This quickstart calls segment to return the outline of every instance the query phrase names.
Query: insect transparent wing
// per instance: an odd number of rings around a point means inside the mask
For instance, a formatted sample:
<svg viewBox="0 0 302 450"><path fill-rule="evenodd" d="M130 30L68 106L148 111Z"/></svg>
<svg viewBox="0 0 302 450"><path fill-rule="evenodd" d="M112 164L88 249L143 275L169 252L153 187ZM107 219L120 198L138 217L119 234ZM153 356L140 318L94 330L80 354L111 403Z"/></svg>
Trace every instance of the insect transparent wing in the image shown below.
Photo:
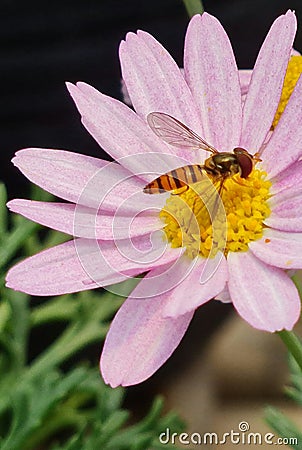
<svg viewBox="0 0 302 450"><path fill-rule="evenodd" d="M198 236L202 237L204 230L200 228L200 222L198 218L204 215L209 215L209 219L211 224L212 244L209 255L215 256L218 250L223 252L225 248L227 236L227 223L226 214L222 198L225 179L226 178L222 177L216 179L211 179L206 177L199 183L190 188L195 192L196 196L193 202L191 213L184 218L184 226L187 234L199 240ZM198 206L198 202L202 202L199 208Z"/></svg>
<svg viewBox="0 0 302 450"><path fill-rule="evenodd" d="M164 141L173 146L183 148L187 148L192 150L197 149L195 150L201 149L215 153L219 153L216 149L210 145L193 131L181 122L168 114L157 112L152 112L147 117L148 124L155 134L161 138Z"/></svg>

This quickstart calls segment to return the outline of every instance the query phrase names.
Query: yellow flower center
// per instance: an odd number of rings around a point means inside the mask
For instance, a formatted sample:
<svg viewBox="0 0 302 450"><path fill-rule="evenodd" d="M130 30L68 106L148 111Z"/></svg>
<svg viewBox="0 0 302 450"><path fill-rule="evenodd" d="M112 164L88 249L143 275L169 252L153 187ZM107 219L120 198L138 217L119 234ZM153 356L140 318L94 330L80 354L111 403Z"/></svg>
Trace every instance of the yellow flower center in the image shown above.
<svg viewBox="0 0 302 450"><path fill-rule="evenodd" d="M292 56L289 61L285 77L280 100L277 111L274 118L272 126L273 130L275 128L286 106L289 99L302 72L302 56Z"/></svg>
<svg viewBox="0 0 302 450"><path fill-rule="evenodd" d="M218 250L223 251L225 255L230 251L247 251L249 242L262 238L263 231L263 221L271 214L267 201L270 196L269 191L271 183L265 179L266 175L264 171L254 169L248 178L244 179L237 175L225 181L219 195L220 182L202 182L194 184L186 191L177 195L172 195L168 198L165 206L160 213L160 217L165 223L164 231L172 247L186 247L186 254L192 258L197 256L208 257L214 257Z"/></svg>

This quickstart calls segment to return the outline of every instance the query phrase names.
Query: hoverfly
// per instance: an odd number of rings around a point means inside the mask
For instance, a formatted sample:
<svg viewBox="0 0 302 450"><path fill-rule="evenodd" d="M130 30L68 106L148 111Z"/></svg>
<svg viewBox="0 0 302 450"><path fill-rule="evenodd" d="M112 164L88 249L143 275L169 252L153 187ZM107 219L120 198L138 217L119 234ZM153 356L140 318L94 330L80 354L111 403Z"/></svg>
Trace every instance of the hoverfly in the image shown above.
<svg viewBox="0 0 302 450"><path fill-rule="evenodd" d="M184 192L190 185L203 180L207 174L213 183L220 182L218 193L220 195L222 191L224 181L238 173L241 178L246 179L252 171L255 161L259 161L259 158L250 154L245 149L238 147L234 148L232 152L220 152L208 143L184 124L177 119L167 114L159 112L152 112L147 117L148 124L155 134L168 144L176 147L194 150L203 149L213 154L205 160L203 165L197 164L188 165L177 168L158 177L144 187L144 192L150 194L162 193L167 191Z"/></svg>

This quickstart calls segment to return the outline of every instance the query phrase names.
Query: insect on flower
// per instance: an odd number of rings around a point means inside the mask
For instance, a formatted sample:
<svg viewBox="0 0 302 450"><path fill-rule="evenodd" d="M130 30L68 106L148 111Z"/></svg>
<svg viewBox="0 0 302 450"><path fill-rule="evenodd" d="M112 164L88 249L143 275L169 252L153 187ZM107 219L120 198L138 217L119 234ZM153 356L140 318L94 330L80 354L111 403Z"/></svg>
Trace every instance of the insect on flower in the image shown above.
<svg viewBox="0 0 302 450"><path fill-rule="evenodd" d="M189 23L184 46L184 76L166 50L147 32L129 33L120 46L122 75L135 111L82 82L66 85L81 115L83 124L103 149L115 159L116 163L60 150L30 148L18 151L13 163L33 182L65 201L60 203L15 199L8 203L10 210L51 228L61 231L76 238L30 257L11 268L6 277L7 287L29 294L53 296L107 286L144 274L139 283L124 302L113 320L104 345L100 365L105 382L113 387L137 384L147 379L164 364L180 343L197 309L212 299L232 302L240 317L256 329L272 332L292 329L300 316L301 302L297 288L289 276L288 269L302 269L302 199L299 185L302 181L302 107L302 76L297 82L281 113L281 120L275 121L296 31L295 13L289 11L275 20L260 50L243 100L238 69L230 42L222 26L216 18L206 13L194 16ZM178 117L196 131L203 126L207 133L201 133L216 149L173 117ZM147 185L142 176L159 169L160 177ZM142 118L152 111L165 111L172 115L154 112L148 116L149 127ZM178 157L189 162L174 164ZM258 155L264 161L257 169ZM146 194L168 192L167 196ZM172 147L163 149L165 141Z"/></svg>
<svg viewBox="0 0 302 450"><path fill-rule="evenodd" d="M254 156L249 153L243 148L237 147L233 149L233 153L229 152L220 152L208 143L197 134L177 119L167 114L158 112L152 112L147 117L148 124L155 134L164 141L173 146L195 150L201 149L213 153L210 157L205 160L203 165L197 164L188 165L177 168L160 176L148 184L144 188L144 192L150 194L161 193L169 191L176 191L175 194L185 192L189 187L189 185L202 181L207 174L213 183L219 182L218 194L221 194L225 180L232 177L237 174L242 178L246 179L252 171L255 162L259 160L258 153Z"/></svg>

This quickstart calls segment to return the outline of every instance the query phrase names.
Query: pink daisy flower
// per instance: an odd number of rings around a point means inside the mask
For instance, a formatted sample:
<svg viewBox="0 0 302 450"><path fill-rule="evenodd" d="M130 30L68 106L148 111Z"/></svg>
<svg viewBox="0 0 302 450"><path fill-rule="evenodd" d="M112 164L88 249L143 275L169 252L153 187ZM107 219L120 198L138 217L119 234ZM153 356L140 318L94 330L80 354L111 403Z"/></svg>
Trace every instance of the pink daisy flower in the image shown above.
<svg viewBox="0 0 302 450"><path fill-rule="evenodd" d="M35 295L56 295L109 285L143 273L147 273L121 307L113 321L106 339L101 359L101 370L104 378L111 386L136 384L151 376L169 357L178 345L191 321L196 308L213 298L232 302L239 315L254 327L271 332L292 328L300 316L300 300L296 287L285 270L302 268L302 199L298 185L302 180L302 110L301 106L302 80L299 80L277 125L272 132L271 128L279 102L296 29L296 20L293 12L289 11L274 22L259 53L243 102L237 66L229 40L220 23L208 14L194 16L189 24L185 41L183 74L166 50L146 32L130 33L120 47L122 75L135 111L118 101L102 94L84 83L68 84L68 88L82 117L83 124L96 140L118 163L112 163L60 150L28 149L19 151L13 161L28 179L67 202L61 203L48 203L25 200L13 200L8 204L11 210L42 224L74 236L76 239L44 251L18 264L9 271L6 282L9 287ZM226 181L222 194L228 228L223 247L210 254L213 236L194 208L199 200L191 189L180 195L148 195L143 192L144 186L158 176L186 164L203 164L209 153L169 145L152 131L146 120L149 113L158 111L176 118L221 152L231 152L236 147L242 147L252 154L261 151L261 161L257 161L251 174L245 180L237 175ZM177 202L181 201L190 204L191 199L200 229L197 254L195 236L185 234L177 214L185 214Z"/></svg>

